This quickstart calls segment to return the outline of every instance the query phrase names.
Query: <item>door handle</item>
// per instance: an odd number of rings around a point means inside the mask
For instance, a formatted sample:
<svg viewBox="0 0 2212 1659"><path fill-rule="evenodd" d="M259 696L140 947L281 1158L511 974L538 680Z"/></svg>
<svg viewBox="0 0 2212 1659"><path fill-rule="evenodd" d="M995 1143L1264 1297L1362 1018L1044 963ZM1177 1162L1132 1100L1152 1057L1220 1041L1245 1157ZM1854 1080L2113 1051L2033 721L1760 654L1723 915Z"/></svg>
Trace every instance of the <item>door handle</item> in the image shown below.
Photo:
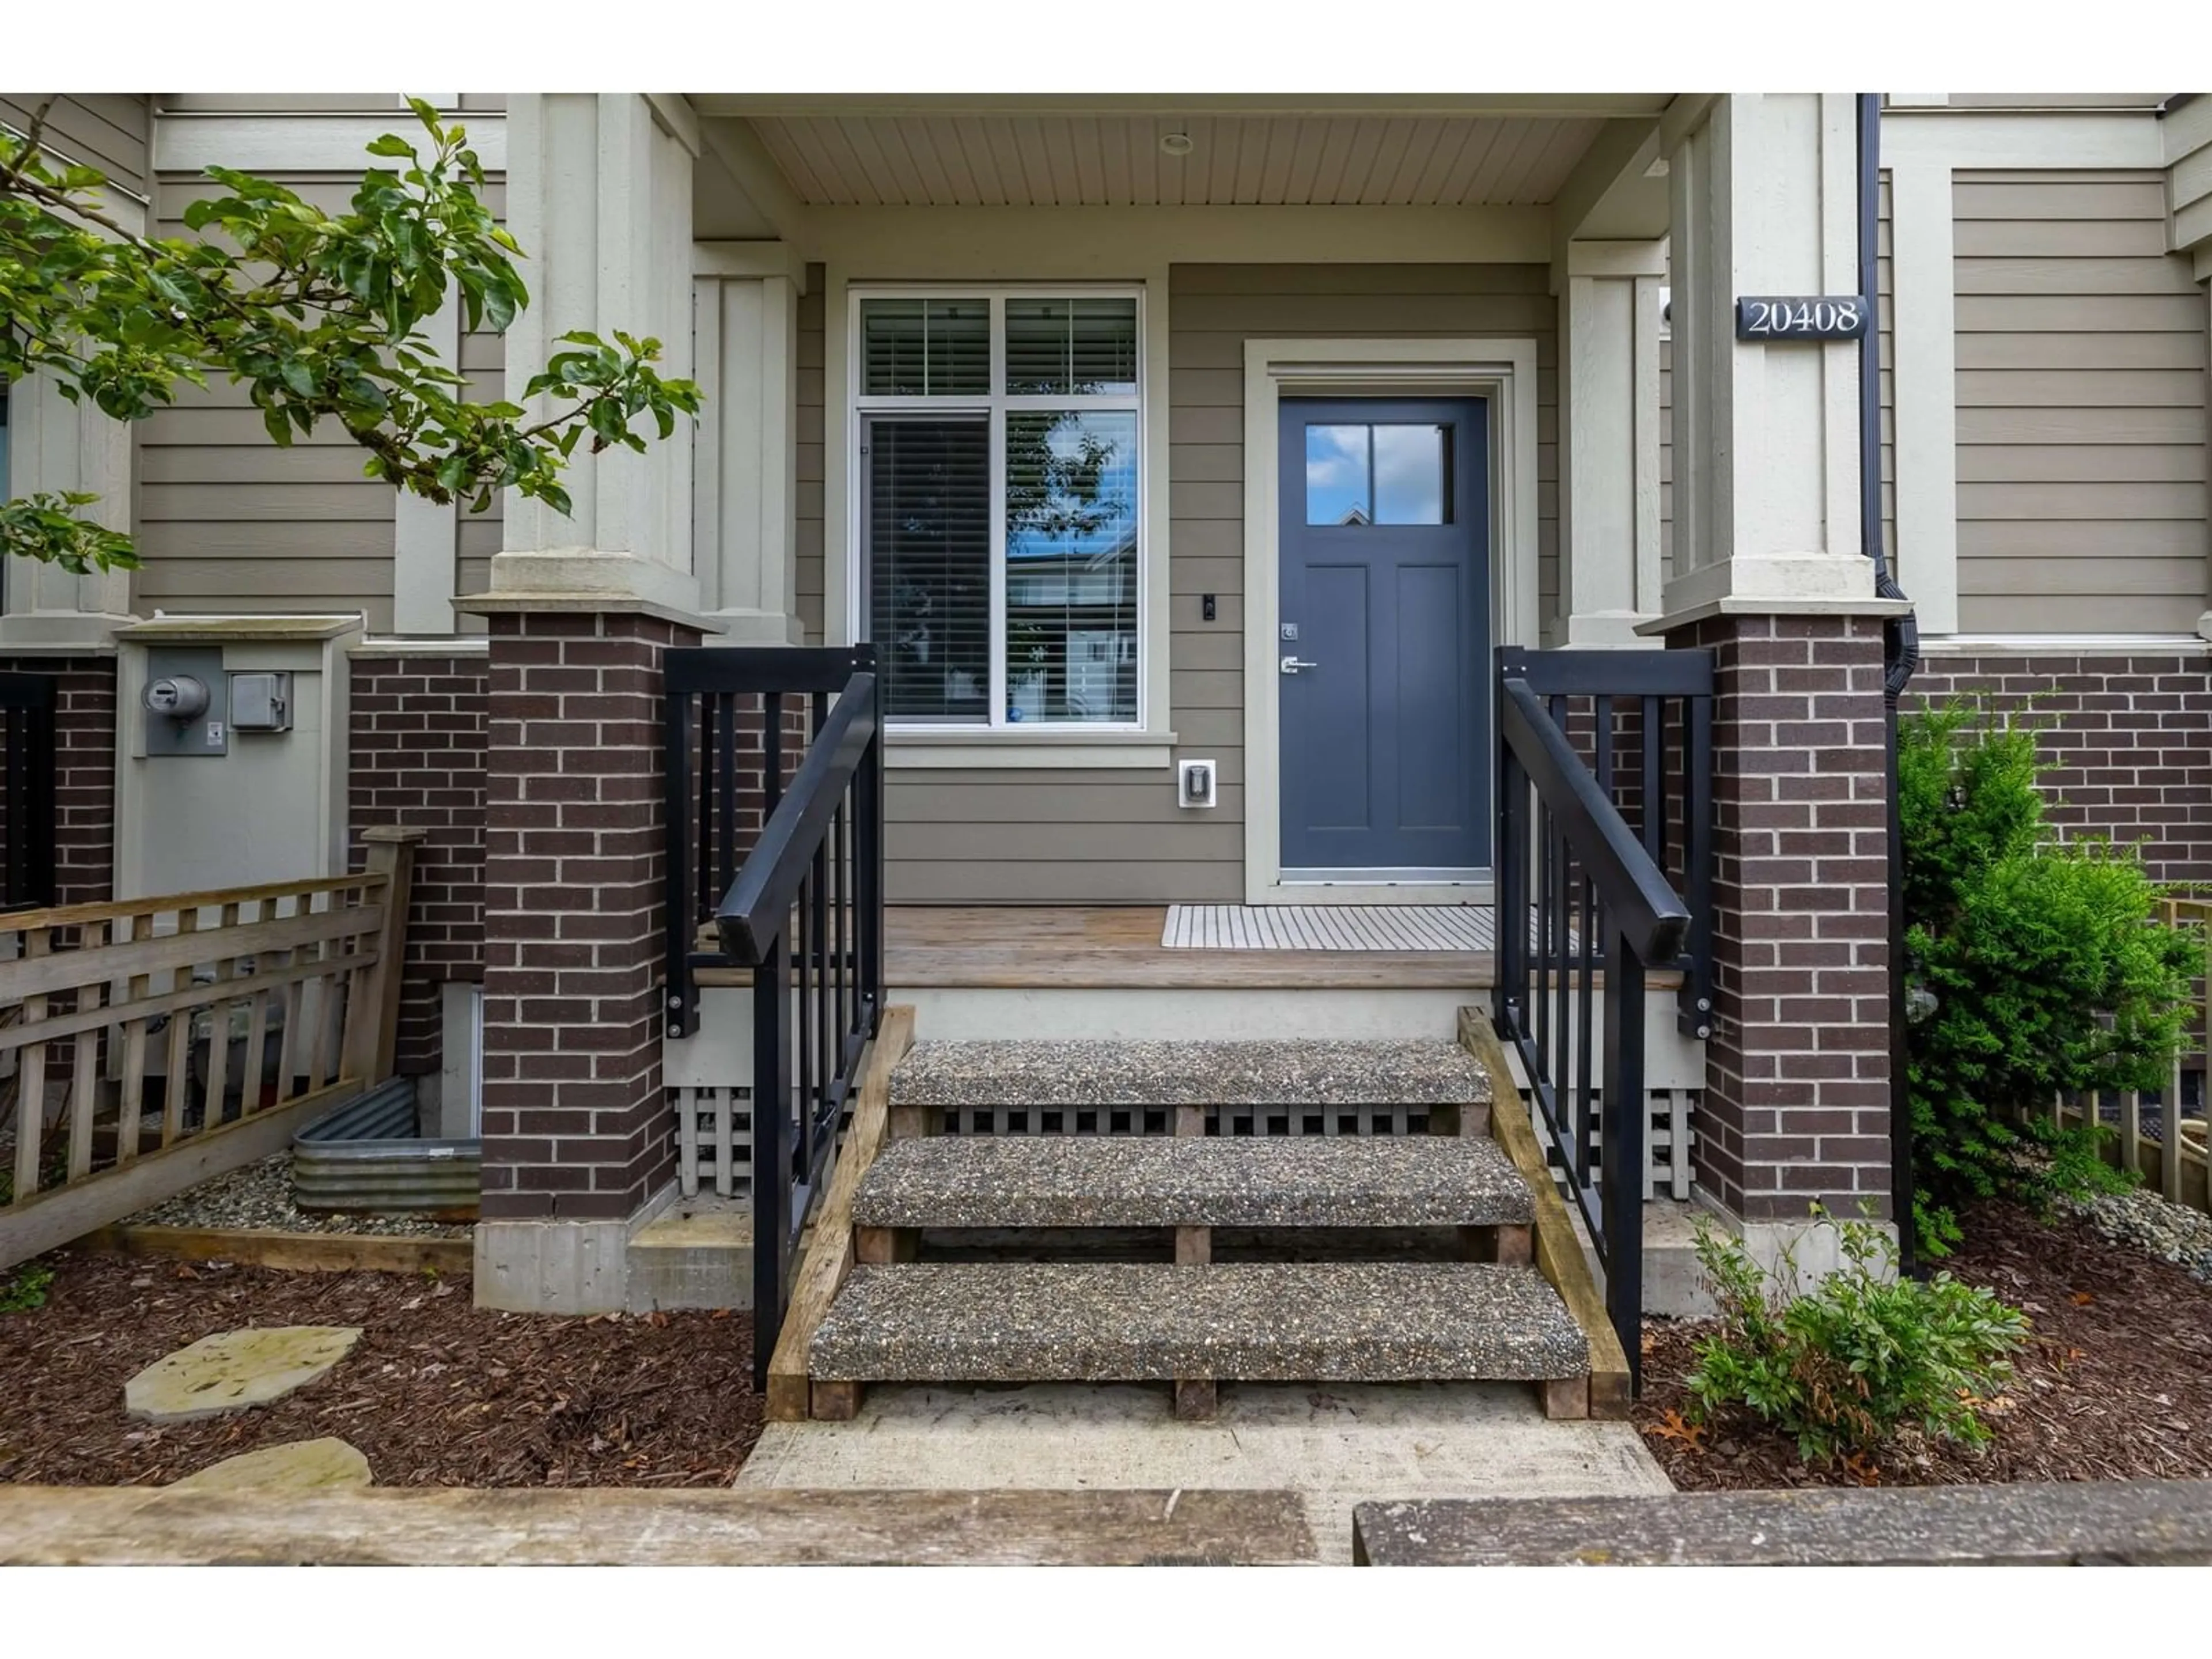
<svg viewBox="0 0 2212 1659"><path fill-rule="evenodd" d="M1316 662L1302 660L1294 655L1285 655L1279 659L1279 670L1285 675L1294 675L1304 670L1316 669L1320 665Z"/></svg>

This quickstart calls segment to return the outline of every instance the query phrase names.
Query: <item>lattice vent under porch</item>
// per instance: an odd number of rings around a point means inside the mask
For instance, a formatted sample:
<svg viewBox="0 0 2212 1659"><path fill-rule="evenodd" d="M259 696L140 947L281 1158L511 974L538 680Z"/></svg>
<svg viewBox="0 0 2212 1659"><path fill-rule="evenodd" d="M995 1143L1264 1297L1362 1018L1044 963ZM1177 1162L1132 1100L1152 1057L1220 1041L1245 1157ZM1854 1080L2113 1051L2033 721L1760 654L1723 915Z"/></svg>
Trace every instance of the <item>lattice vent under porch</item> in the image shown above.
<svg viewBox="0 0 2212 1659"><path fill-rule="evenodd" d="M1044 1108L999 1106L937 1109L943 1133L977 1135L1043 1134L1165 1134L1172 1132L1172 1111L1165 1108ZM1247 1107L1208 1109L1205 1132L1215 1135L1284 1137L1425 1134L1430 1132L1427 1108L1375 1106L1352 1108L1299 1108L1274 1111Z"/></svg>
<svg viewBox="0 0 2212 1659"><path fill-rule="evenodd" d="M1647 1091L1646 1153L1643 1195L1646 1202L1661 1196L1685 1201L1691 1196L1692 1160L1694 1140L1693 1115L1702 1091L1690 1089L1655 1089ZM1565 1150L1555 1144L1524 1089L1522 1097L1524 1109L1531 1111L1540 1143L1564 1193L1570 1183ZM1592 1170L1597 1169L1602 1145L1598 1123L1593 1121L1590 1133ZM1601 1115L1601 1097L1594 1097L1594 1103Z"/></svg>

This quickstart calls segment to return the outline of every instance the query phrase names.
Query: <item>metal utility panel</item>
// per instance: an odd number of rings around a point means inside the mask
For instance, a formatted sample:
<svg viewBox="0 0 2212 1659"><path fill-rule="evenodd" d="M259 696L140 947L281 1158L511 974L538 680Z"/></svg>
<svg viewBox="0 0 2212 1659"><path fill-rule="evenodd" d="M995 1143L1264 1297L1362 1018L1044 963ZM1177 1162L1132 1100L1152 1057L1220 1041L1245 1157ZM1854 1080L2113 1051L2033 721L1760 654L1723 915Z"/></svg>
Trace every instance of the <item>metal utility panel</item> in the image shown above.
<svg viewBox="0 0 2212 1659"><path fill-rule="evenodd" d="M121 705L125 731L118 748L116 890L119 898L241 886L338 874L345 868L347 742L346 648L361 637L358 617L160 617L118 631ZM205 714L182 721L161 712L185 687L161 688L159 682L181 674L207 688Z"/></svg>
<svg viewBox="0 0 2212 1659"><path fill-rule="evenodd" d="M203 759L222 758L228 751L228 684L220 647L163 647L147 650L145 687L123 717L138 722L148 757Z"/></svg>

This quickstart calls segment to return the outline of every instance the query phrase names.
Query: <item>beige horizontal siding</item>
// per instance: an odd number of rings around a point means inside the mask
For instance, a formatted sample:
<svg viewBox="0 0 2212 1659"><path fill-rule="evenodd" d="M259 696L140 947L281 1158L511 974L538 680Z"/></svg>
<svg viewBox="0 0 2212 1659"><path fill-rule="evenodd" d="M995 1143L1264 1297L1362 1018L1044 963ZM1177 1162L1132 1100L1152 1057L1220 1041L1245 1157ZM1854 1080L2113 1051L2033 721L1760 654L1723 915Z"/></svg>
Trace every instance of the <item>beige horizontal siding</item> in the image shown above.
<svg viewBox="0 0 2212 1659"><path fill-rule="evenodd" d="M403 94L397 93L165 93L154 95L159 109L184 112L233 113L378 113L405 107ZM462 112L497 112L505 110L507 94L459 94Z"/></svg>
<svg viewBox="0 0 2212 1659"><path fill-rule="evenodd" d="M183 388L175 404L140 423L137 521L143 564L131 580L134 605L187 611L276 610L362 611L374 631L392 628L394 490L364 473L365 454L330 420L285 447L274 443L243 388L217 382L204 390ZM453 592L477 592L489 584L489 562L501 543L501 506L496 498L484 514L459 513ZM495 401L505 389L504 341L495 334L463 333L459 364L475 400ZM153 208L161 234L184 235L184 208L213 190L204 179L170 174L156 183ZM306 201L328 212L345 212L358 181L351 176L276 174ZM487 206L503 214L504 185L495 179L484 192Z"/></svg>
<svg viewBox="0 0 2212 1659"><path fill-rule="evenodd" d="M890 896L900 902L1235 902L1243 898L1247 768L1244 734L1243 351L1247 337L1528 335L1537 340L1543 615L1551 627L1557 614L1556 319L1544 266L1178 265L1170 270L1169 387L1169 434L1170 720L1178 736L1176 757L1212 758L1219 768L1219 805L1200 812L1177 807L1173 771L892 771L888 787ZM819 467L818 355L805 342L822 327L818 304L802 308L801 436L802 514L810 465ZM819 532L802 521L801 603L819 593ZM1203 620L1202 597L1217 598L1216 620Z"/></svg>
<svg viewBox="0 0 2212 1659"><path fill-rule="evenodd" d="M1962 170L1954 180L1960 627L1965 631L2191 632L2206 605L2206 310L2186 259L2166 252L2165 182L2159 173L2063 173Z"/></svg>
<svg viewBox="0 0 2212 1659"><path fill-rule="evenodd" d="M98 168L123 190L143 198L148 191L151 111L146 94L65 94L0 93L0 122L19 131L27 131L33 114L52 98L41 136L42 146L63 159Z"/></svg>

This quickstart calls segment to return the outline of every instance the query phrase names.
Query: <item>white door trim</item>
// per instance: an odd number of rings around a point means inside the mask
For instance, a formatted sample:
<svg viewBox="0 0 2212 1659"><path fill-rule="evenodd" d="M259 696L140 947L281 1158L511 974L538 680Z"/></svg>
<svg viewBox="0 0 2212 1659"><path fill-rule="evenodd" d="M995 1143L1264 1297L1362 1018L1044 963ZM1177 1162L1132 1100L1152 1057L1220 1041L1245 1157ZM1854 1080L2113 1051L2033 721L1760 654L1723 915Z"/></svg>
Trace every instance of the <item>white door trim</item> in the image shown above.
<svg viewBox="0 0 2212 1659"><path fill-rule="evenodd" d="M1538 645L1537 344L1534 337L1481 336L1446 338L1248 339L1245 345L1244 445L1244 566L1246 765L1245 884L1247 903L1488 903L1489 884L1285 884L1281 874L1278 559L1279 403L1285 395L1481 397L1489 400L1492 598L1494 644Z"/></svg>

